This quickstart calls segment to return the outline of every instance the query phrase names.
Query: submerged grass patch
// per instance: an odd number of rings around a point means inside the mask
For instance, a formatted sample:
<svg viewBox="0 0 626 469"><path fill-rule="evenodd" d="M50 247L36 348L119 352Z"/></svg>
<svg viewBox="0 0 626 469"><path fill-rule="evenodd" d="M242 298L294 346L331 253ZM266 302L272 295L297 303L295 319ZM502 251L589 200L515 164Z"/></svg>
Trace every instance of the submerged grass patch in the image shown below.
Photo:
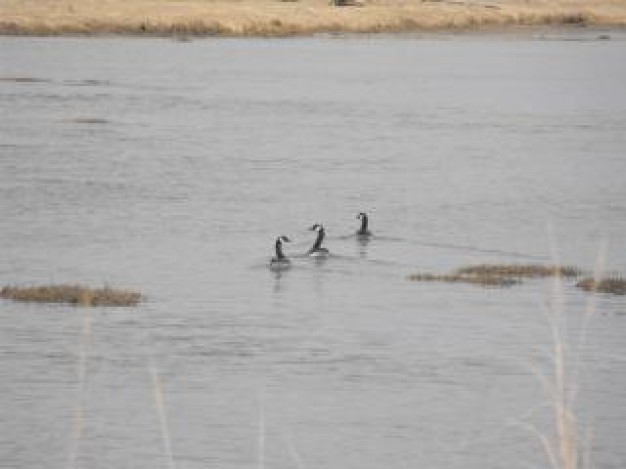
<svg viewBox="0 0 626 469"><path fill-rule="evenodd" d="M522 283L522 279L554 277L575 278L582 275L583 271L577 267L571 266L524 264L480 264L461 267L450 273L444 274L422 273L412 274L407 278L412 281L425 282L437 281L451 283L463 283L487 286L499 286L504 287ZM589 292L597 292L618 295L626 295L626 279L620 276L613 276L600 279L589 277L583 278L576 283L576 287Z"/></svg>
<svg viewBox="0 0 626 469"><path fill-rule="evenodd" d="M42 83L47 82L50 80L40 78L21 76L17 76L13 77L9 76L0 76L0 82L26 83Z"/></svg>
<svg viewBox="0 0 626 469"><path fill-rule="evenodd" d="M462 267L456 270L457 275L466 275L479 277L490 276L505 278L507 277L514 278L534 278L559 276L564 277L575 277L581 275L581 270L572 266L568 266L548 265L548 266L533 264L513 264L509 265L487 264Z"/></svg>
<svg viewBox="0 0 626 469"><path fill-rule="evenodd" d="M0 298L10 299L16 301L33 302L64 303L79 306L135 306L143 300L143 296L138 292L130 290L117 289L106 286L102 288L92 288L81 285L62 284L62 285L28 286L29 287L6 286L0 290Z"/></svg>
<svg viewBox="0 0 626 469"><path fill-rule="evenodd" d="M565 277L575 277L581 274L581 270L572 266L564 266L550 265L546 266L533 264L481 264L461 267L448 274L439 274L423 273L410 275L408 280L417 281L436 281L452 283L465 283L486 286L509 286L521 283L523 278L538 278L558 276Z"/></svg>
<svg viewBox="0 0 626 469"><path fill-rule="evenodd" d="M422 274L413 274L409 276L409 280L424 282L430 282L435 281L451 283L465 283L486 286L497 286L504 287L519 283L519 280L491 275L484 275L480 276L456 274L436 274L424 273Z"/></svg>
<svg viewBox="0 0 626 469"><path fill-rule="evenodd" d="M79 124L105 124L110 122L107 119L99 118L84 117L80 117L78 118L70 119L69 122Z"/></svg>
<svg viewBox="0 0 626 469"><path fill-rule="evenodd" d="M626 279L619 277L610 277L599 279L589 277L580 280L576 285L577 287L589 292L597 292L618 295L626 295Z"/></svg>

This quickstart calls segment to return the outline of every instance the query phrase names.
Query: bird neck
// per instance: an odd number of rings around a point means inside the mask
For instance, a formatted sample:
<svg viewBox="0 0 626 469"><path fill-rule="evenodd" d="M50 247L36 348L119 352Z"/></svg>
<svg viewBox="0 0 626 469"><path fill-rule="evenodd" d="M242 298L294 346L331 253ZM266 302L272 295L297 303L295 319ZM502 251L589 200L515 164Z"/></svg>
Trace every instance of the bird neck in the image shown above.
<svg viewBox="0 0 626 469"><path fill-rule="evenodd" d="M359 232L362 233L366 233L368 229L368 220L367 215L363 215L361 218L361 226Z"/></svg>
<svg viewBox="0 0 626 469"><path fill-rule="evenodd" d="M313 246L313 249L318 249L320 248L322 243L325 236L325 232L324 228L320 228L318 232L317 238Z"/></svg>
<svg viewBox="0 0 626 469"><path fill-rule="evenodd" d="M276 242L275 246L276 258L280 259L284 259L286 257L285 256L282 250L282 243L280 239L279 238Z"/></svg>

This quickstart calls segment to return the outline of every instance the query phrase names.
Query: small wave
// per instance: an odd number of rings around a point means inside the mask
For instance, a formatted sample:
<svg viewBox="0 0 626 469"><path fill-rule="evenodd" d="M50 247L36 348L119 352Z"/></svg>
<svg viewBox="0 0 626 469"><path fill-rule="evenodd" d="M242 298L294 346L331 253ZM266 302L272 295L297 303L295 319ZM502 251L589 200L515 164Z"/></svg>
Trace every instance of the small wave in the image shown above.
<svg viewBox="0 0 626 469"><path fill-rule="evenodd" d="M433 247L460 251L502 255L510 257L514 257L523 259L546 260L546 256L537 255L508 250L461 244L407 238L392 236L378 235L374 234L372 237L367 239L368 244L373 243L385 242L410 244L422 246ZM355 233L345 235L339 235L332 237L327 237L328 240L341 240L358 239Z"/></svg>
<svg viewBox="0 0 626 469"><path fill-rule="evenodd" d="M547 256L536 255L525 253L492 248L488 248L468 245L460 245L449 243L444 243L425 241L414 241L415 244L442 248L459 250L471 252L476 252L488 254L496 254L519 258L528 259L545 260Z"/></svg>
<svg viewBox="0 0 626 469"><path fill-rule="evenodd" d="M345 240L352 239L357 237L356 233L353 233L345 235L329 236L328 239L330 240L334 240L332 239L339 240Z"/></svg>
<svg viewBox="0 0 626 469"><path fill-rule="evenodd" d="M587 42L610 41L614 38L609 34L600 34L596 36L574 36L570 37L564 36L560 37L560 36L553 37L549 36L543 36L538 39L542 41L561 42L577 42L582 43Z"/></svg>
<svg viewBox="0 0 626 469"><path fill-rule="evenodd" d="M9 149L7 150L15 149L34 148L38 146L34 144L20 143L19 144L13 143L0 143L0 149Z"/></svg>
<svg viewBox="0 0 626 469"><path fill-rule="evenodd" d="M32 77L0 77L0 82L23 83L42 83L51 82L51 80L49 79L40 78Z"/></svg>
<svg viewBox="0 0 626 469"><path fill-rule="evenodd" d="M108 119L100 118L78 117L80 118L76 118L68 120L68 122L80 124L106 124L111 122Z"/></svg>
<svg viewBox="0 0 626 469"><path fill-rule="evenodd" d="M84 79L80 80L63 80L63 84L70 86L110 86L111 82L107 80L91 79Z"/></svg>
<svg viewBox="0 0 626 469"><path fill-rule="evenodd" d="M427 240L414 239L386 236L377 236L371 240L374 241L382 241L402 243L431 247L470 252L475 252L489 254L495 254L526 259L545 260L546 256L532 254L493 248L470 245L440 242Z"/></svg>

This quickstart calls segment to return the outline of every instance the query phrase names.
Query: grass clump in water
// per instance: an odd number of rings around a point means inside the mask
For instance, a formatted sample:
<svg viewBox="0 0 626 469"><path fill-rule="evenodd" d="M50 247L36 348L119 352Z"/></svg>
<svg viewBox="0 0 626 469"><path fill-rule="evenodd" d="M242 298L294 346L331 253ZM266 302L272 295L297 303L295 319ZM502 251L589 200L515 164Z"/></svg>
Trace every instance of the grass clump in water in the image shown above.
<svg viewBox="0 0 626 469"><path fill-rule="evenodd" d="M102 288L91 288L86 286L65 284L61 285L30 286L28 287L6 286L0 290L0 298L10 299L16 301L33 302L64 303L79 306L135 306L142 301L143 297L139 292L128 290L116 289L106 286Z"/></svg>
<svg viewBox="0 0 626 469"><path fill-rule="evenodd" d="M574 277L579 276L581 272L578 268L571 266L560 266L552 265L546 266L530 264L524 265L514 264L510 265L502 264L481 264L479 265L467 266L459 268L448 274L432 274L428 273L414 274L409 276L409 280L416 281L438 281L452 283L465 283L486 286L499 286L504 287L521 283L523 278L564 277Z"/></svg>
<svg viewBox="0 0 626 469"><path fill-rule="evenodd" d="M462 267L455 272L460 275L466 275L480 277L491 276L505 278L529 278L552 277L558 276L563 277L574 277L579 276L581 272L578 268L571 266L563 266L551 265L547 266L532 264L521 265L521 264L504 265L494 264L483 264L479 265Z"/></svg>
<svg viewBox="0 0 626 469"><path fill-rule="evenodd" d="M542 278L551 277L572 278L582 276L582 270L573 266L566 266L550 265L546 266L530 264L526 265L517 265L481 264L472 266L461 267L448 274L419 273L410 275L408 279L412 281L427 282L437 281L451 283L463 283L486 286L499 286L504 287L522 283L522 279L529 278ZM615 276L598 279L587 277L580 280L576 283L576 287L588 292L596 292L617 295L626 295L626 279L620 276Z"/></svg>
<svg viewBox="0 0 626 469"><path fill-rule="evenodd" d="M437 281L451 283L465 283L486 286L497 286L504 287L519 283L519 280L509 278L490 275L474 276L476 275L448 274L436 274L425 273L421 274L413 274L409 276L409 280L415 281L426 282Z"/></svg>
<svg viewBox="0 0 626 469"><path fill-rule="evenodd" d="M577 282L576 286L587 292L597 292L618 295L626 295L626 279L619 277L611 277L599 279L588 277Z"/></svg>

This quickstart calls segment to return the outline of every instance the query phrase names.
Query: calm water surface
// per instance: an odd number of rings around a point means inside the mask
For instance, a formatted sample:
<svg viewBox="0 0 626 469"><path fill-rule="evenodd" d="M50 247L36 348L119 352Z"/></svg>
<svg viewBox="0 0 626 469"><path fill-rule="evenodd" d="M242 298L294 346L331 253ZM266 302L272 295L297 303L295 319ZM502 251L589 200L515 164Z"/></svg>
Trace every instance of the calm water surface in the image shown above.
<svg viewBox="0 0 626 469"><path fill-rule="evenodd" d="M568 263L591 271L599 261L605 270L626 273L626 92L625 36L615 32L609 42L579 35L559 37L318 38L282 40L38 39L0 38L0 284L81 283L137 288L148 298L138 309L80 308L0 302L0 467L13 468L494 468L550 467L535 431L552 439L551 359L554 323L566 344L585 452L598 468L623 468L626 461L626 302L621 297L589 296L567 282L560 288L541 280L506 289L408 282L412 272L444 272L473 262ZM307 228L318 221L326 224L332 258L320 263L301 257L315 237ZM289 235L293 269L278 275L266 269L276 235ZM358 211L370 212L374 239L362 245L353 236Z"/></svg>

